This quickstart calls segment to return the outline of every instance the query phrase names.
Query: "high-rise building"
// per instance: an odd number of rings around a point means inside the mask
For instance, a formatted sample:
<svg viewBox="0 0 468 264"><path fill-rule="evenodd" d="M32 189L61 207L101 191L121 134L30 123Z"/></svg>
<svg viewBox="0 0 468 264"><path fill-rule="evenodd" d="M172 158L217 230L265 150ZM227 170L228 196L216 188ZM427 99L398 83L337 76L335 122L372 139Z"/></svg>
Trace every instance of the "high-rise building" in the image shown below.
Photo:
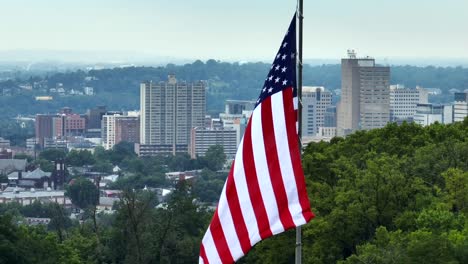
<svg viewBox="0 0 468 264"><path fill-rule="evenodd" d="M326 108L332 105L332 92L326 91L324 87L314 87L304 86L302 92L302 103L303 107L302 114L302 136L315 136L319 131L319 127L323 127L325 122Z"/></svg>
<svg viewBox="0 0 468 264"><path fill-rule="evenodd" d="M103 115L107 112L106 107L107 106L99 106L97 107L92 109L88 109L86 114L87 120L87 129L100 129L101 127L101 120Z"/></svg>
<svg viewBox="0 0 468 264"><path fill-rule="evenodd" d="M178 82L174 75L169 75L168 82L163 82L155 83L151 81L142 83L140 87L140 139L141 145L152 145L143 149L152 149L151 154L164 153L168 152L174 154L178 152L188 152L188 147L190 143L190 132L193 127L204 127L205 115L205 84L201 81L193 83L182 82Z"/></svg>
<svg viewBox="0 0 468 264"><path fill-rule="evenodd" d="M390 67L384 66L379 66L375 64L375 59L369 57L361 58L357 58L354 51L348 51L349 58L341 60L341 74L342 78L341 99L337 108L337 132L339 136L347 135L355 130L380 128L384 126L389 122L390 116L390 104L389 93Z"/></svg>
<svg viewBox="0 0 468 264"><path fill-rule="evenodd" d="M325 112L324 123L323 127L335 127L336 129L337 123L337 119L336 117L337 113L336 106L331 105L327 107Z"/></svg>
<svg viewBox="0 0 468 264"><path fill-rule="evenodd" d="M42 147L44 147L44 139L47 138L52 138L53 136L53 121L54 115L51 115L37 114L35 120L35 133L37 140L36 142Z"/></svg>
<svg viewBox="0 0 468 264"><path fill-rule="evenodd" d="M199 128L197 127L192 129L191 136L191 142L189 152L192 158L196 158L198 156L204 156L206 152L211 146L218 145L222 146L225 154L228 159L233 159L235 156L237 148L237 133L235 129L229 128L209 129L211 128Z"/></svg>
<svg viewBox="0 0 468 264"><path fill-rule="evenodd" d="M403 120L411 121L413 118L417 108L417 104L428 104L428 92L424 88L417 86L416 89L405 88L403 85L390 85L390 119L392 122L399 121L405 121Z"/></svg>
<svg viewBox="0 0 468 264"><path fill-rule="evenodd" d="M455 122L459 122L464 120L468 115L468 92L464 92L462 93L456 93L454 94L454 98L453 117L453 121Z"/></svg>
<svg viewBox="0 0 468 264"><path fill-rule="evenodd" d="M115 145L123 141L131 143L140 143L140 121L139 116L120 116L115 119Z"/></svg>

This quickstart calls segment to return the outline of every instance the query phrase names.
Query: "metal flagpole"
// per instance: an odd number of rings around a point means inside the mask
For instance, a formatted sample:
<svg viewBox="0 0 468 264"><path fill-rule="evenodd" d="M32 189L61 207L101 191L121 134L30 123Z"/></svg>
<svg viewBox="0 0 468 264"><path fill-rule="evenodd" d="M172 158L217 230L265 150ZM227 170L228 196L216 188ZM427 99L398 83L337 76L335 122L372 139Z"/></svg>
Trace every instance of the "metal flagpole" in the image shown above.
<svg viewBox="0 0 468 264"><path fill-rule="evenodd" d="M298 108L298 142L300 150L302 150L302 144L301 140L302 134L302 67L303 69L302 61L303 55L302 57L303 41L303 0L298 0L298 9L297 14L299 21L298 27L299 31L299 38L298 43L299 41L298 52L298 79L297 86ZM302 247L301 236L302 238L301 225L296 228L296 237L295 260L295 264L302 264Z"/></svg>

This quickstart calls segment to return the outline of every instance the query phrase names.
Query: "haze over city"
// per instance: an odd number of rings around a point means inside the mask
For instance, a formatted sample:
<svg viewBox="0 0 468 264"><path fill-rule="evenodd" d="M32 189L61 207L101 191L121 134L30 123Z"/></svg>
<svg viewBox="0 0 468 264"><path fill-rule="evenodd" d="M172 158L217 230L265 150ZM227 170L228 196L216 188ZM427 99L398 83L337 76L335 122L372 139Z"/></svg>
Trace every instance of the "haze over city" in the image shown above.
<svg viewBox="0 0 468 264"><path fill-rule="evenodd" d="M282 29L295 9L295 1L261 0L217 1L213 0L193 1L144 0L132 1L123 0L113 1L66 1L50 0L42 1L20 0L4 2L0 11L0 23L9 26L0 28L3 40L0 44L0 61L25 60L108 61L141 61L162 58L166 61L192 61L196 59L206 60L211 58L228 61L248 61L257 60L270 61L270 55L276 51L276 42L283 34ZM327 59L336 60L344 56L347 48L356 49L360 55L369 55L402 64L413 61L427 64L431 62L450 65L464 65L468 59L468 23L465 13L468 8L468 1L454 0L375 1L369 0L349 1L332 0L328 1L305 1L304 38L304 59Z"/></svg>

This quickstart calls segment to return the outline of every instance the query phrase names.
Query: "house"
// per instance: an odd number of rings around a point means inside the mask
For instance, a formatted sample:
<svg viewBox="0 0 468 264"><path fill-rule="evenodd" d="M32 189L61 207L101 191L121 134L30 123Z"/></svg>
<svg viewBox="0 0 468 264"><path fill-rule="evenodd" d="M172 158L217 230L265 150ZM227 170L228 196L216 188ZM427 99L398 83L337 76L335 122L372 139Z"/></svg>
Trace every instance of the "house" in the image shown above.
<svg viewBox="0 0 468 264"><path fill-rule="evenodd" d="M51 173L42 171L39 167L33 171L29 172L15 171L9 174L8 175L9 186L14 186L28 188L46 188L51 186Z"/></svg>
<svg viewBox="0 0 468 264"><path fill-rule="evenodd" d="M0 159L0 175L7 175L15 171L25 171L27 160L25 159Z"/></svg>

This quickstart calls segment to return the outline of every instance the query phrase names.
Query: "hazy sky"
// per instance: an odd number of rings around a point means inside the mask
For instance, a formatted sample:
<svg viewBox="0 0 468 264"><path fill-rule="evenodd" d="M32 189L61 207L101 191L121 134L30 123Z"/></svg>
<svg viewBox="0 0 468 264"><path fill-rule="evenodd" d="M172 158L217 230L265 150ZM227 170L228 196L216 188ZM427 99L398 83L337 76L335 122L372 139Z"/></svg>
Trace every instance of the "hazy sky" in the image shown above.
<svg viewBox="0 0 468 264"><path fill-rule="evenodd" d="M277 0L0 0L0 51L21 49L30 50L51 50L122 51L185 58L192 58L232 60L270 59L275 53L296 7L296 1ZM468 0L304 0L304 58L338 58L344 56L348 48L355 48L359 54L380 57L423 57L468 58Z"/></svg>

